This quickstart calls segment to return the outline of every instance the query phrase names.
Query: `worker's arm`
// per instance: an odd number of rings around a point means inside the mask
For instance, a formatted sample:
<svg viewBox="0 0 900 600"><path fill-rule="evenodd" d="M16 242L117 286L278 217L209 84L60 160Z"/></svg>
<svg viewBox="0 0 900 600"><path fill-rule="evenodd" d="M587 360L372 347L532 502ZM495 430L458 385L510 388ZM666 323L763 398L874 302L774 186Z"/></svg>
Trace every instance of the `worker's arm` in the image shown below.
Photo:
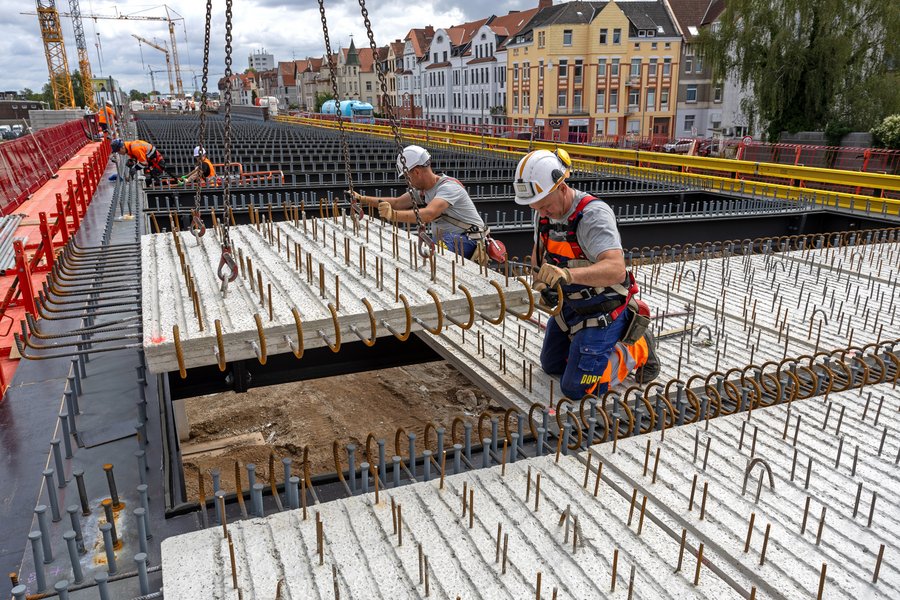
<svg viewBox="0 0 900 600"><path fill-rule="evenodd" d="M398 197L389 197L367 196L354 192L357 200L367 206L377 207L379 203L386 202L390 204L393 210L412 209L412 203L409 191Z"/></svg>
<svg viewBox="0 0 900 600"><path fill-rule="evenodd" d="M597 262L589 266L569 269L571 277L571 283L600 288L622 283L626 276L626 269L622 249L610 249L598 255Z"/></svg>
<svg viewBox="0 0 900 600"><path fill-rule="evenodd" d="M450 205L447 201L440 198L435 198L424 207L420 208L418 212L422 223L430 223L442 215L442 214ZM410 223L416 223L415 211L411 210L398 210L392 206L392 213L389 219L397 222Z"/></svg>

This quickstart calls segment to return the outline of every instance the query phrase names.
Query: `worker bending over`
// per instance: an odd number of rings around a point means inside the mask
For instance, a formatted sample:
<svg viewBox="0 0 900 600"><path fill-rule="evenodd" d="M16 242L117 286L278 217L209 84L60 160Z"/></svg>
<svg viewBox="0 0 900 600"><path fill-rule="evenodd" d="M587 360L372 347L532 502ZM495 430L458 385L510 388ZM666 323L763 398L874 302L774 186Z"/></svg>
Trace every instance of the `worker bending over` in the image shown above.
<svg viewBox="0 0 900 600"><path fill-rule="evenodd" d="M626 270L621 240L613 211L605 202L570 187L565 182L570 173L571 160L565 151L538 150L529 153L519 162L514 175L515 200L517 204L530 206L537 214L533 265L541 264L533 286L551 306L563 301L561 314L548 321L541 353L541 367L550 375L560 375L561 392L570 399L581 399L586 394L601 395L633 372L638 383L646 383L658 376L659 366L651 333L646 327L649 323L649 312L644 304L639 311L635 295L638 291L633 275ZM561 287L564 299L555 298L557 286Z"/></svg>
<svg viewBox="0 0 900 600"><path fill-rule="evenodd" d="M165 173L174 179L178 177L167 165L161 153L150 143L142 140L126 141L115 139L111 144L112 152L129 157L126 163L127 171L125 177L129 182L139 170L143 170L150 181L150 186L159 183L161 176Z"/></svg>
<svg viewBox="0 0 900 600"><path fill-rule="evenodd" d="M354 192L355 199L368 206L377 206L379 215L386 220L413 224L417 223L415 213L412 209L414 202L425 205L417 211L422 223L434 223L433 239L437 242L443 242L448 248L465 257L481 263L488 261L486 243L489 233L472 200L461 182L444 174L437 174L432 170L430 153L418 145L410 145L403 149L402 156L405 160L405 174L410 190L399 197L377 197L367 196ZM403 161L398 155L397 166L399 177L404 178Z"/></svg>
<svg viewBox="0 0 900 600"><path fill-rule="evenodd" d="M115 136L115 113L112 102L108 100L106 100L104 105L97 114L99 126L105 137Z"/></svg>
<svg viewBox="0 0 900 600"><path fill-rule="evenodd" d="M183 185L192 183L196 181L207 182L210 178L215 177L215 169L211 161L207 158L205 149L199 146L195 146L193 153L196 165L192 171L179 179L179 185Z"/></svg>

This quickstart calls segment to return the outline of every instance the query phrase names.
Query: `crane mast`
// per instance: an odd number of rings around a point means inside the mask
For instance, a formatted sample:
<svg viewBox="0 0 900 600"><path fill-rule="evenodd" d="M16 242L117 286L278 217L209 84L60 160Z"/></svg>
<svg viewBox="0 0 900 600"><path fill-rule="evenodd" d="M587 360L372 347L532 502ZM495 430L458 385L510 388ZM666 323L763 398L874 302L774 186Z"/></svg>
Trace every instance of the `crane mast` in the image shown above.
<svg viewBox="0 0 900 600"><path fill-rule="evenodd" d="M175 94L175 88L173 79L172 66L169 50L165 46L161 46L142 37L135 34L132 34L138 41L147 44L147 45L164 53L167 67L170 94L174 96Z"/></svg>
<svg viewBox="0 0 900 600"><path fill-rule="evenodd" d="M79 68L81 75L85 106L93 111L97 111L97 106L93 91L92 74L80 11L79 0L69 0L69 5L75 36L79 62Z"/></svg>
<svg viewBox="0 0 900 600"><path fill-rule="evenodd" d="M59 14L55 5L55 0L36 0L37 11L49 74L49 81L56 108L75 108L74 93L70 76L64 42L60 24Z"/></svg>

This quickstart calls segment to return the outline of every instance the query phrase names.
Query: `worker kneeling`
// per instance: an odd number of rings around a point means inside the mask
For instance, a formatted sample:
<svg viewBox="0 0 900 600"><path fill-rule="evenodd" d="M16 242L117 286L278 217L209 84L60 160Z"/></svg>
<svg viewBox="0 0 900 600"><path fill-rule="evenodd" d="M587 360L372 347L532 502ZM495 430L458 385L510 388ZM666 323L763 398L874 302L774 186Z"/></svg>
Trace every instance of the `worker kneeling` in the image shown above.
<svg viewBox="0 0 900 600"><path fill-rule="evenodd" d="M537 150L521 159L514 175L515 200L518 204L530 206L538 215L533 263L542 265L535 278L534 289L540 291L546 304L555 305L562 300L562 312L548 323L541 353L541 366L547 374L560 375L561 392L568 398L579 399L589 393L599 395L621 382L633 371L638 383L647 383L658 376L659 366L652 336L649 331L649 309L636 298L638 287L632 274L626 270L621 240L613 211L605 202L570 187L565 183L571 168L571 160L565 151ZM565 298L555 298L560 288Z"/></svg>
<svg viewBox="0 0 900 600"><path fill-rule="evenodd" d="M432 170L431 157L427 150L417 145L411 145L404 148L397 161L398 174L402 179L405 175L410 190L398 197L379 197L365 196L354 192L355 199L364 204L378 208L379 216L389 221L417 224L434 223L434 240L461 255L483 264L487 259L489 232L475 206L464 185L456 179L443 174L437 174Z"/></svg>

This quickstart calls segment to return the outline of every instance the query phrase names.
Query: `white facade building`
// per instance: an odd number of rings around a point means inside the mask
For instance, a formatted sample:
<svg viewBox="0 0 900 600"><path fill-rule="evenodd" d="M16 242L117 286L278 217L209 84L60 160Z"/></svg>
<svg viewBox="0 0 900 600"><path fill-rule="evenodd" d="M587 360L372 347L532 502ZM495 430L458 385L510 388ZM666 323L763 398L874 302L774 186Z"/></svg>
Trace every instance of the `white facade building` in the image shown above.
<svg viewBox="0 0 900 600"><path fill-rule="evenodd" d="M274 54L268 53L264 48L251 53L248 58L248 67L257 71L261 71L273 69L275 66Z"/></svg>

